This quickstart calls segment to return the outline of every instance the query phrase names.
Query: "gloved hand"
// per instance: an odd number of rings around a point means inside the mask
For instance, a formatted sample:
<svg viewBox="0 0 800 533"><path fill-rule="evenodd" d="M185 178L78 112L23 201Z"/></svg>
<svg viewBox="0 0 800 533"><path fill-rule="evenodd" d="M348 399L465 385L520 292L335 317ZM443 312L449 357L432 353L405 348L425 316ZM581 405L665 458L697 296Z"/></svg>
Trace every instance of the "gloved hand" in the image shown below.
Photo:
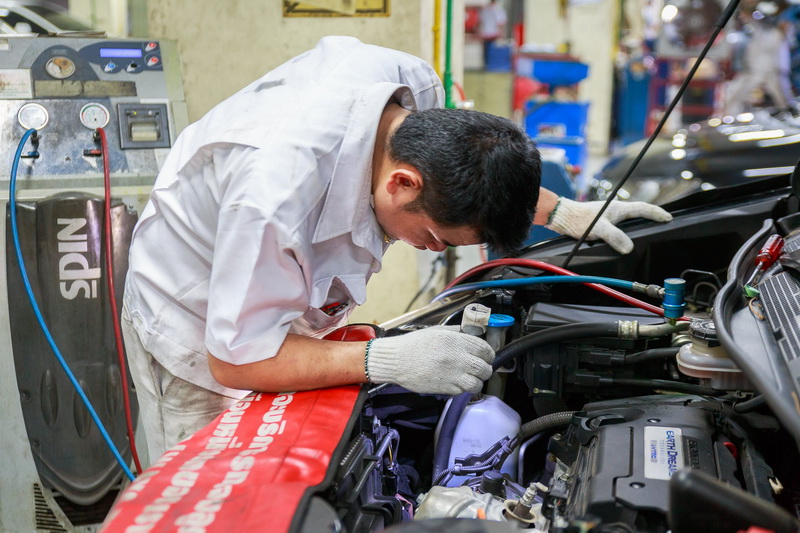
<svg viewBox="0 0 800 533"><path fill-rule="evenodd" d="M446 327L431 327L402 335L373 340L366 361L366 369L371 382L380 383L394 383L414 392L423 393L455 395L465 392L480 392L483 382L492 375L491 363L494 358L494 351L483 339L459 332Z"/></svg>
<svg viewBox="0 0 800 533"><path fill-rule="evenodd" d="M624 254L629 253L633 248L633 244L630 238L621 230L614 225L620 221L633 218L645 218L660 222L666 222L672 220L671 214L659 207L645 202L627 202L614 200L608 207L589 235L588 240L602 239L618 252ZM580 238L593 220L604 203L604 201L578 202L561 196L545 227L563 235L571 236L576 239Z"/></svg>

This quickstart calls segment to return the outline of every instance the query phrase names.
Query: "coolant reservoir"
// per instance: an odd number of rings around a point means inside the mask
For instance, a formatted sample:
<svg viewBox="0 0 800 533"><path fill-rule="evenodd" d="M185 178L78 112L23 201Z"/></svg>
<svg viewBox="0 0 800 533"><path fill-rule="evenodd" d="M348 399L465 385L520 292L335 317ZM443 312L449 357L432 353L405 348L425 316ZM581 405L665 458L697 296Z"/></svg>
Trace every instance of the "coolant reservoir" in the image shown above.
<svg viewBox="0 0 800 533"><path fill-rule="evenodd" d="M691 337L691 342L682 346L677 356L678 369L684 374L688 376L709 380L710 387L717 390L751 390L752 388L746 376L730 357L724 347L720 345L713 320L698 320L691 323L689 330Z"/></svg>
<svg viewBox="0 0 800 533"><path fill-rule="evenodd" d="M489 395L476 395L467 405L457 425L454 436L448 464L448 468L453 466L455 458L481 454L505 436L514 437L519 432L521 425L521 418L519 414L497 397ZM516 481L518 448L506 459L501 470ZM446 485L451 487L461 485L469 476L453 476ZM444 418L444 412L434 434L437 441L441 422ZM450 408L450 399L445 407L445 411Z"/></svg>

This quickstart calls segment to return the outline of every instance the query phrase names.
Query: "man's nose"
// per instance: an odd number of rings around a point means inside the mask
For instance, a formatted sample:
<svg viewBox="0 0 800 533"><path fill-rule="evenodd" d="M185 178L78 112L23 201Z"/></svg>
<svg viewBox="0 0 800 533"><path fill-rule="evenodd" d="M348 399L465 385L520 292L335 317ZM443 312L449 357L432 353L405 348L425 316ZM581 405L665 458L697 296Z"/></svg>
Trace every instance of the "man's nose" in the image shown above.
<svg viewBox="0 0 800 533"><path fill-rule="evenodd" d="M436 252L440 252L444 251L447 247L445 244L435 241L433 242L428 244L427 247L430 250Z"/></svg>

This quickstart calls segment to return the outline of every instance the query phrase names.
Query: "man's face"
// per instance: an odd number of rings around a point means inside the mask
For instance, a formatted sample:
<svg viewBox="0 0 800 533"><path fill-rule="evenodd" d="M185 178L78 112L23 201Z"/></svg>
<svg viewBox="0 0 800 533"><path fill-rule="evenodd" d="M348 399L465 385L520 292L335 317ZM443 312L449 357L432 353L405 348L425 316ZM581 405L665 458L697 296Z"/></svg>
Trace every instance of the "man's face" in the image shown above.
<svg viewBox="0 0 800 533"><path fill-rule="evenodd" d="M468 226L450 227L444 227L437 224L426 214L421 211L408 211L404 206L397 209L393 209L388 212L376 212L378 220L386 233L390 238L402 241L420 250L428 249L437 252L443 251L449 246L456 246L478 244L482 242L477 232Z"/></svg>

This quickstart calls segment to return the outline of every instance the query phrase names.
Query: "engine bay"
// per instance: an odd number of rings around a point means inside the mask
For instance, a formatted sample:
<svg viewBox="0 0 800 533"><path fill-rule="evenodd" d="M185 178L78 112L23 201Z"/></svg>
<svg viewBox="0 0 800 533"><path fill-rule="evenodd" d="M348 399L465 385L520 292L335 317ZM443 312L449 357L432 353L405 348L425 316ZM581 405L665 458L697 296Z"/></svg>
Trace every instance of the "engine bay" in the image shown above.
<svg viewBox="0 0 800 533"><path fill-rule="evenodd" d="M475 313L489 317L481 333L496 350L495 372L480 394L449 397L415 394L396 386L379 385L364 393L361 416L328 490L315 496L302 528L308 532L335 521L345 531L397 530L500 531L745 531L754 526L773 531L796 531L800 484L797 473L800 402L778 346L800 347L792 331L775 329L759 289L780 273L795 279L793 253L798 228L797 199L785 189L731 199L717 192L703 208L685 208L666 226L635 222L624 230L635 239L634 253L621 257L600 243L583 248L569 272L559 266L570 245L563 238L530 247L521 257L490 262L460 276L430 304L382 326L378 335L399 335L421 328L473 324ZM752 293L745 290L753 276L754 258L772 234L786 240L786 252L761 273ZM598 288L590 277L606 276L634 282L642 296ZM681 302L678 314L668 297L671 285L679 285ZM549 281L554 274L586 281L571 283Z"/></svg>

